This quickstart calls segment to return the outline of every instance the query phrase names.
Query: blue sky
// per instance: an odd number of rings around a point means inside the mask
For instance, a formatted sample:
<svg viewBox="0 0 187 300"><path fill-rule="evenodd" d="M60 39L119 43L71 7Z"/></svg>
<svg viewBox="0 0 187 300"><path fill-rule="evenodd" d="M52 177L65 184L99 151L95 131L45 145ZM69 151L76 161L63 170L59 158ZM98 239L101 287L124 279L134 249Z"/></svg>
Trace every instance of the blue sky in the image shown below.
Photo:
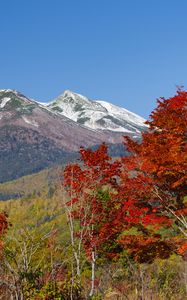
<svg viewBox="0 0 187 300"><path fill-rule="evenodd" d="M174 0L0 0L0 89L9 88L19 90L28 96L40 101L47 101L51 100L67 89L80 93L93 99L102 99L124 107L138 114L147 118L151 111L156 106L156 98L162 96L169 97L175 93L176 85L182 85L187 86L187 0Z"/></svg>

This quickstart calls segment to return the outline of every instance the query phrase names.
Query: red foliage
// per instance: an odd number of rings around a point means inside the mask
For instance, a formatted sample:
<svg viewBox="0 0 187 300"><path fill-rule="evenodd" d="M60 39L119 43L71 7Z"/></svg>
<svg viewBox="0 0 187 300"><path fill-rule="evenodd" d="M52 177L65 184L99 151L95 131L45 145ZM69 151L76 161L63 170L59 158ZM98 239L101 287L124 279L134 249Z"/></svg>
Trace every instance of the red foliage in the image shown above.
<svg viewBox="0 0 187 300"><path fill-rule="evenodd" d="M149 125L150 130L143 134L142 140L141 144L134 142L127 137L126 139L128 148L133 155L129 158L129 164L135 164L139 171L140 171L152 178L159 188L169 191L170 195L173 193L178 196L178 202L187 192L186 186L187 172L187 128L186 124L187 116L187 92L179 90L176 96L171 98L158 100L158 106L152 113L149 121L145 122Z"/></svg>
<svg viewBox="0 0 187 300"><path fill-rule="evenodd" d="M115 257L124 247L137 260L141 262L150 262L156 257L167 258L171 252L176 250L172 239L164 240L157 233L160 228L167 228L174 222L173 215L168 215L168 209L172 210L177 214L182 211L186 215L186 210L183 200L186 190L187 150L186 146L187 92L179 90L174 98L159 100L157 108L153 111L147 124L149 125L149 130L143 134L141 143L136 142L127 137L125 139L127 147L131 155L115 161L107 154L107 148L105 144L101 145L96 151L88 150L81 148L80 152L83 165L74 164L67 166L64 172L64 187L68 192L70 199L67 205L73 206L72 216L80 221L80 225L85 228L84 237L84 245L88 256L94 248L100 253L105 253L110 257ZM137 229L137 235L123 235L124 231L128 232L132 227Z"/></svg>
<svg viewBox="0 0 187 300"><path fill-rule="evenodd" d="M75 219L79 220L81 228L85 227L84 238L84 246L89 257L93 249L98 248L106 240L111 238L113 234L113 230L111 231L111 224L116 221L114 212L115 208L119 210L118 204L121 206L120 202L114 197L112 187L116 185L116 178L120 172L120 162L112 160L107 153L107 148L105 144L102 144L96 151L88 150L81 148L80 153L84 166L82 167L76 164L67 166L64 172L64 186L70 196L70 200L65 203L69 206L75 206L72 215ZM105 186L110 187L110 190L103 191Z"/></svg>

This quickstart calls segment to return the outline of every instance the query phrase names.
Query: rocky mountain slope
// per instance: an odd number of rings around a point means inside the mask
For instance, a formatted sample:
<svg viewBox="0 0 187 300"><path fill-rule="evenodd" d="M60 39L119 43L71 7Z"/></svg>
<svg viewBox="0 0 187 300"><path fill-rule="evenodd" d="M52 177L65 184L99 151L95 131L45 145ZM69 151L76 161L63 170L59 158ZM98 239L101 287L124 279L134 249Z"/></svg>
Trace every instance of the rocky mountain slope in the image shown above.
<svg viewBox="0 0 187 300"><path fill-rule="evenodd" d="M88 147L92 147L103 142L115 144L111 149L117 149L116 144L122 141L122 136L127 134L135 138L140 137L141 131L145 129L143 123L143 119L123 109L120 109L107 103L93 102L82 96L69 92L64 93L63 99L58 99L46 106L26 97L17 91L11 90L0 90L0 182L14 179L24 175L39 171L54 164L67 162L77 157L77 152L81 146Z"/></svg>

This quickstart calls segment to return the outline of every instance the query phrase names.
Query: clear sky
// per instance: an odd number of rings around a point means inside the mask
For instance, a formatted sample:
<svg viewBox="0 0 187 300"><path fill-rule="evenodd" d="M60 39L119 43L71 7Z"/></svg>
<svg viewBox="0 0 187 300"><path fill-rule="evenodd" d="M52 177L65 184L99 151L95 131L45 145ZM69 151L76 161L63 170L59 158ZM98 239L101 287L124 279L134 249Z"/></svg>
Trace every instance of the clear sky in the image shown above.
<svg viewBox="0 0 187 300"><path fill-rule="evenodd" d="M67 89L80 93L93 99L105 100L124 107L146 118L156 104L156 98L163 96L168 97L175 93L176 85L182 85L187 86L187 0L182 0L0 0L0 89L9 88L18 90L26 95L39 101L50 101Z"/></svg>

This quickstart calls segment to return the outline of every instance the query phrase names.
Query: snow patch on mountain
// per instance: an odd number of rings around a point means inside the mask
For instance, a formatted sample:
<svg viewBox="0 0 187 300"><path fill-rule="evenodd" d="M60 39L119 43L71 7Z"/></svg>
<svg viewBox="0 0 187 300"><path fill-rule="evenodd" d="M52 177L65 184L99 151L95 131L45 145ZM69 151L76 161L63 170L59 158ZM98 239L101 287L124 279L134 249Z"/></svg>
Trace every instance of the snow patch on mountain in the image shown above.
<svg viewBox="0 0 187 300"><path fill-rule="evenodd" d="M7 102L11 100L11 98L9 97L5 97L1 100L3 101L0 103L0 108L4 108Z"/></svg>
<svg viewBox="0 0 187 300"><path fill-rule="evenodd" d="M25 122L26 123L34 126L37 127L39 126L37 122L33 120L29 120L27 117L23 116L22 117L22 118Z"/></svg>
<svg viewBox="0 0 187 300"><path fill-rule="evenodd" d="M135 122L137 124L141 126L144 125L145 119L141 117L136 114L131 112L124 108L122 108L112 104L105 101L96 101L99 103L104 107L106 108L109 114L113 115L126 120L133 123Z"/></svg>

